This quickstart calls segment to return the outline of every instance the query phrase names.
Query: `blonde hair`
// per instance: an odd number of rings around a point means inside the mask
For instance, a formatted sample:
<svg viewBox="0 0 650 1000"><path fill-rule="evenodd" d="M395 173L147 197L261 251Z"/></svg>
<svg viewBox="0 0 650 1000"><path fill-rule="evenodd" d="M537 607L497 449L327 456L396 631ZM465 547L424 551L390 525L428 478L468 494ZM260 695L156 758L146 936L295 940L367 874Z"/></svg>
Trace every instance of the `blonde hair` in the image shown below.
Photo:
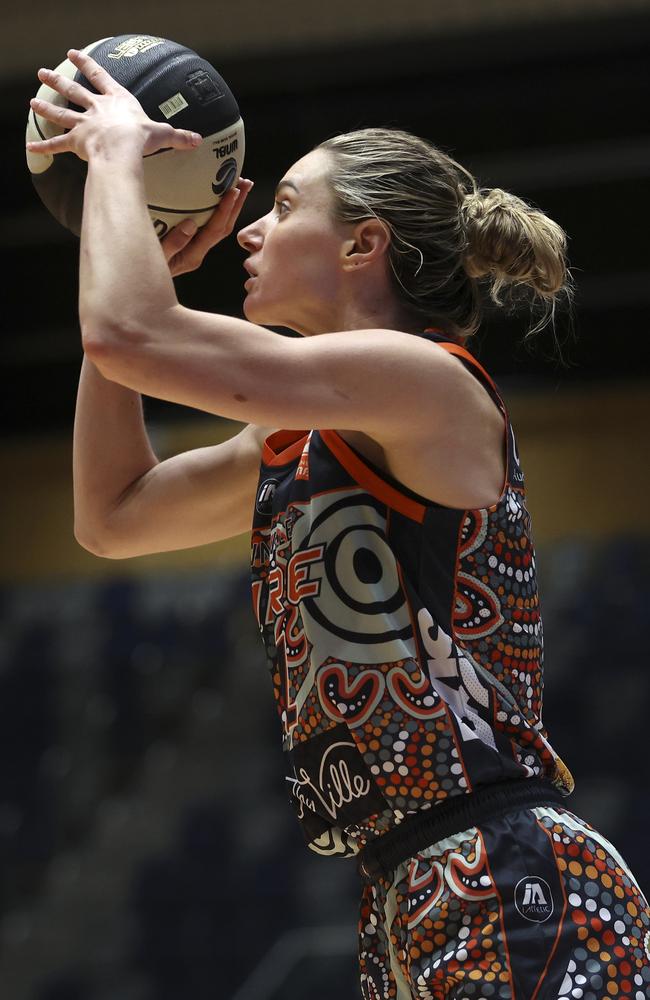
<svg viewBox="0 0 650 1000"><path fill-rule="evenodd" d="M483 287L497 306L510 305L517 296L503 296L507 290L529 289L528 302L532 312L541 307L541 318L527 333L535 333L553 319L559 296L570 296L571 281L566 262L566 236L559 225L521 199L501 189L482 189L468 170L427 141L398 129L368 128L335 136L318 145L332 156L330 179L337 219L352 223L372 216L382 221L390 231L389 263L398 296L415 321L431 326L439 326L454 335L465 339L478 329L483 315Z"/></svg>

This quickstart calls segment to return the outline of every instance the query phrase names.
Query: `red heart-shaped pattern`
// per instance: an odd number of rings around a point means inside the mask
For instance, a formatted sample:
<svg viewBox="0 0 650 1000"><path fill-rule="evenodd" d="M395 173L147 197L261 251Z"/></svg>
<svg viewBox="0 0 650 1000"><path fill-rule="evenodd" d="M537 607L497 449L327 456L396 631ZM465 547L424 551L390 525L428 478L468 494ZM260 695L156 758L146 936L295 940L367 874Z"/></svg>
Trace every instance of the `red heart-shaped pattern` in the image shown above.
<svg viewBox="0 0 650 1000"><path fill-rule="evenodd" d="M383 675L376 670L361 670L354 679L350 679L348 666L340 663L329 663L320 669L317 680L319 696L324 709L328 716L338 722L344 722L350 726L358 726L368 719L380 701L384 692L385 686Z"/></svg>

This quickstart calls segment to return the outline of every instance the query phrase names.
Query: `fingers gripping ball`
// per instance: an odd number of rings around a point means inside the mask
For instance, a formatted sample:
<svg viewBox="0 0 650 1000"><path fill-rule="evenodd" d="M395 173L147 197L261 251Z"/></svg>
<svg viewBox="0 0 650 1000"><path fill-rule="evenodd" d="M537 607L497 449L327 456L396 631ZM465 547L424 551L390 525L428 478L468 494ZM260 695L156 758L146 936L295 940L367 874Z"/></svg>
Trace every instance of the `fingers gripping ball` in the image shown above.
<svg viewBox="0 0 650 1000"><path fill-rule="evenodd" d="M144 158L145 185L149 211L158 235L162 236L185 218L192 218L198 226L205 224L222 197L238 180L243 164L245 146L244 127L235 98L223 79L212 66L193 51L175 42L152 36L124 34L94 42L83 49L138 99L145 112L151 119L202 134L204 140L196 150L165 149ZM76 235L80 234L84 185L88 165L69 151L53 156L27 151L27 161L37 193L52 215ZM27 142L51 138L66 130L30 110L27 125ZM67 58L55 70L94 92L94 88ZM67 99L45 84L39 88L37 97L64 108L68 106Z"/></svg>

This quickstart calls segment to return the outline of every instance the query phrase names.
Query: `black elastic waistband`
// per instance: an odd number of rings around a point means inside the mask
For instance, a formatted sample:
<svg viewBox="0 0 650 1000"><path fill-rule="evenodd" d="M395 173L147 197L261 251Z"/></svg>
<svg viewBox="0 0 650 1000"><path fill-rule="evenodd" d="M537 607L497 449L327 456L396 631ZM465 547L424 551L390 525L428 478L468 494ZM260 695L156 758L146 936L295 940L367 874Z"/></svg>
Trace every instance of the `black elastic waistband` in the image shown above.
<svg viewBox="0 0 650 1000"><path fill-rule="evenodd" d="M564 801L564 795L548 781L541 779L522 779L490 785L465 794L455 796L437 806L408 816L404 821L383 835L368 842L358 855L358 871L364 882L371 883L380 877L389 878L398 865L441 840L517 809L560 803Z"/></svg>

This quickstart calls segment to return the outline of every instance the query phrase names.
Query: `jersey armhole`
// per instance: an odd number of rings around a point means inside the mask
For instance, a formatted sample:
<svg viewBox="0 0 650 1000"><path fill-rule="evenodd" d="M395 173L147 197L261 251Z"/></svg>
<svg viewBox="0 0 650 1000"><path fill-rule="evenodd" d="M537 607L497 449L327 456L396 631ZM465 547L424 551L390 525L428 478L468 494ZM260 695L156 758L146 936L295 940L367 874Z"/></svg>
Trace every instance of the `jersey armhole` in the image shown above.
<svg viewBox="0 0 650 1000"><path fill-rule="evenodd" d="M379 468L345 441L337 430L318 430L321 440L355 482L391 509L421 524L429 510L447 511L465 509L452 507L418 494ZM458 344L446 341L441 342L436 336L435 341L441 347L460 359L484 387L503 416L504 428L505 471L501 494L495 503L485 508L473 508L489 511L495 510L503 501L509 487L513 482L513 476L519 469L512 430L507 409L493 380L483 367L468 350Z"/></svg>
<svg viewBox="0 0 650 1000"><path fill-rule="evenodd" d="M318 430L321 440L355 482L369 493L388 507L421 524L429 507L438 506L435 502L419 496L396 481L391 483L384 472L377 469L366 457L361 455L346 442L336 430Z"/></svg>

